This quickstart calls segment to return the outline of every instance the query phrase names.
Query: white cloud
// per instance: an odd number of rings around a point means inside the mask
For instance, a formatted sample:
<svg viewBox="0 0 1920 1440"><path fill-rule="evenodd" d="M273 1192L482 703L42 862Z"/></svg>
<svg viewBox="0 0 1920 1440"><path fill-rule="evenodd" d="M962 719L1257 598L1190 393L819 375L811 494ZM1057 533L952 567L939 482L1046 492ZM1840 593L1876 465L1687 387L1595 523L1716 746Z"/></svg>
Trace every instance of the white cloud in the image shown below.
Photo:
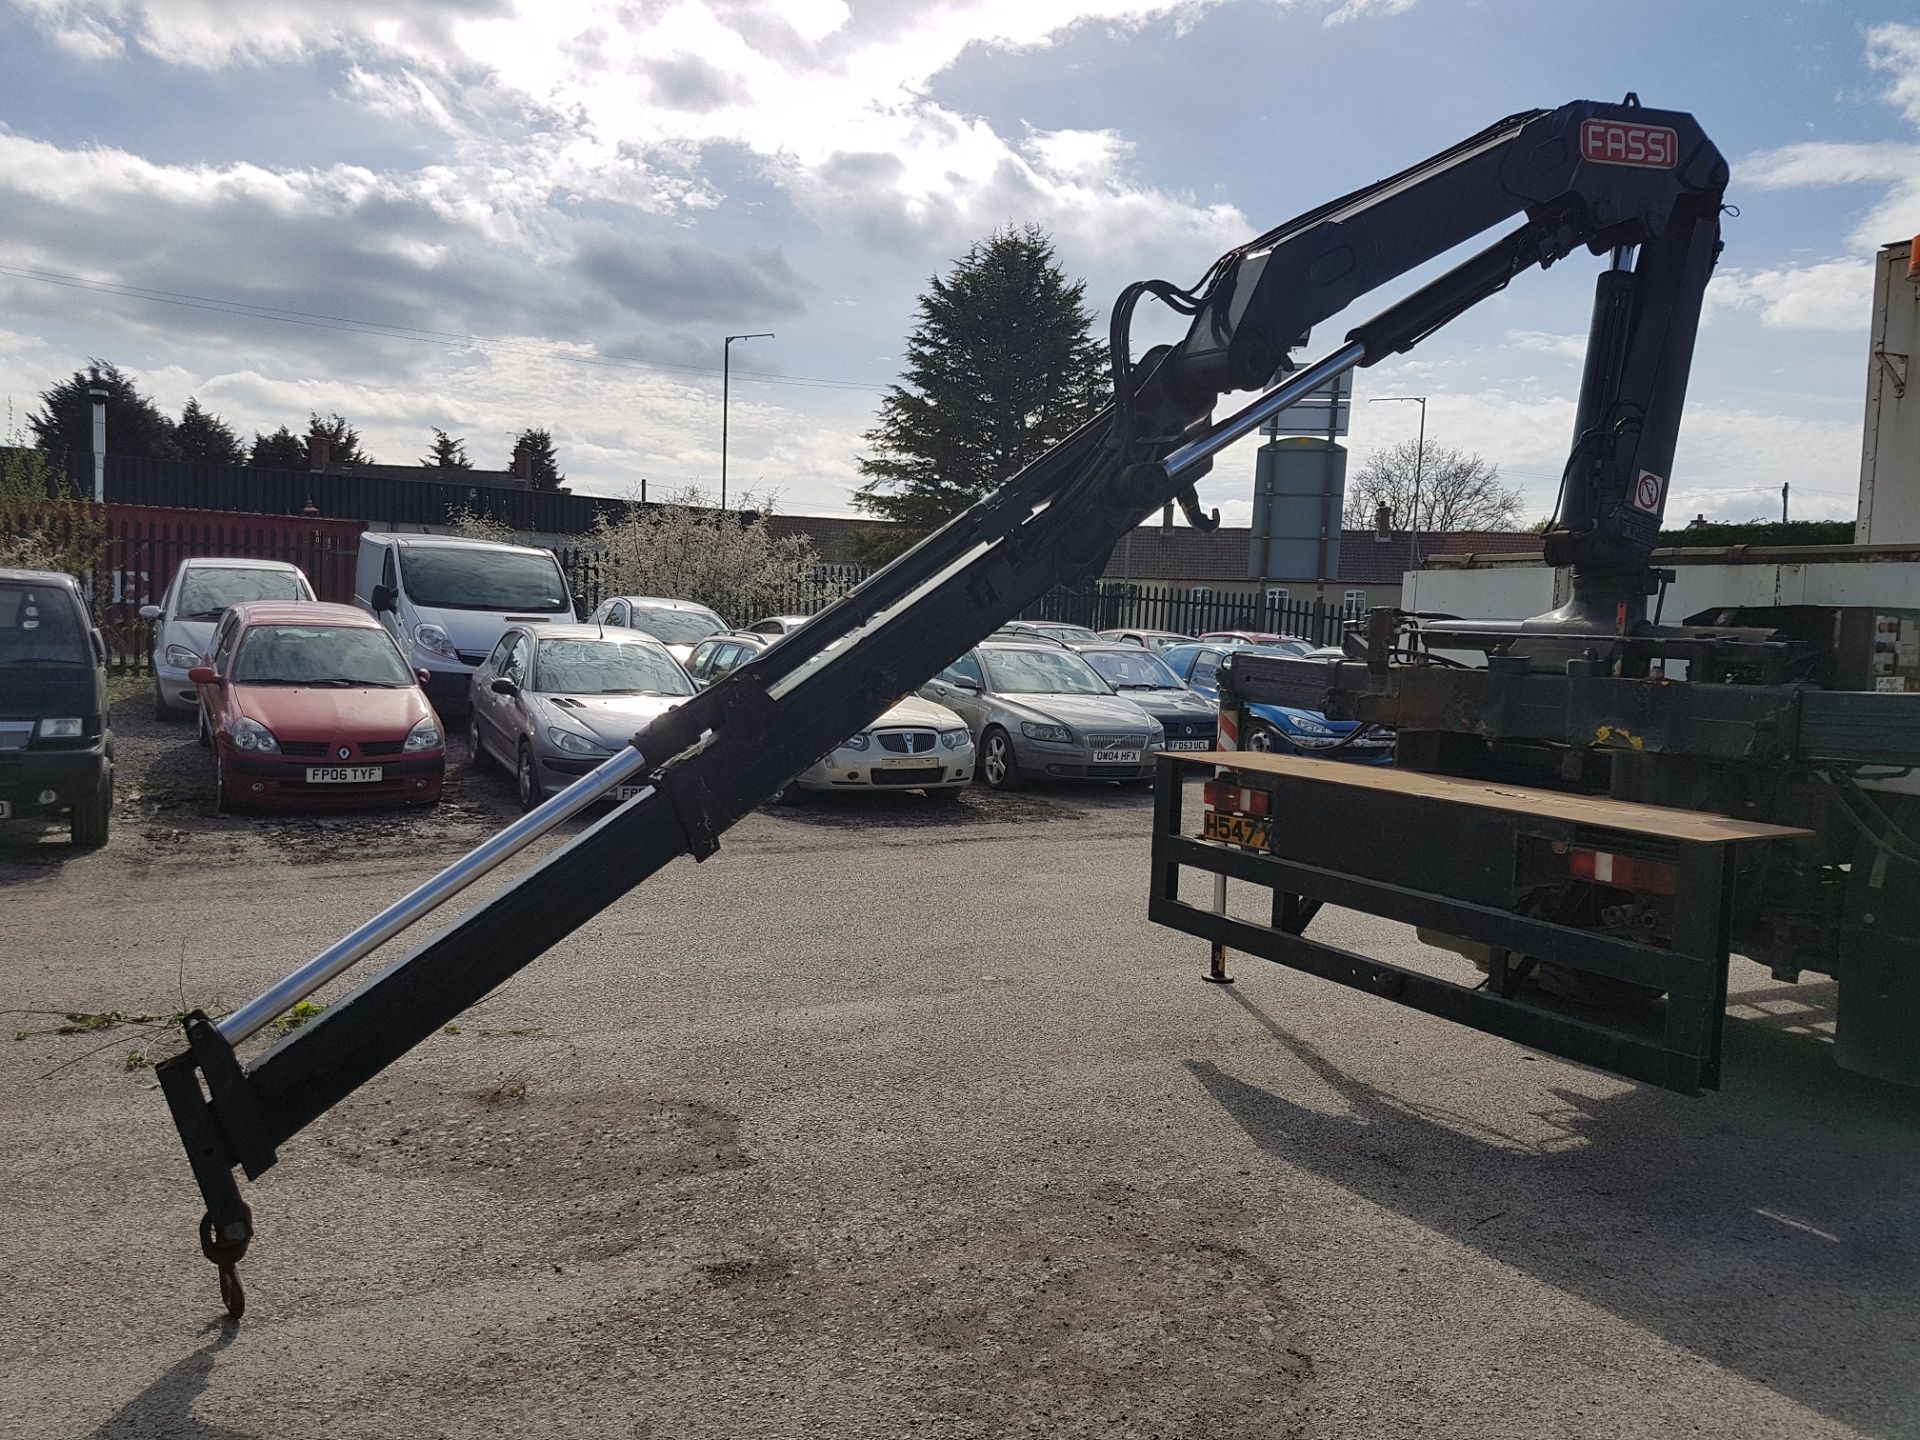
<svg viewBox="0 0 1920 1440"><path fill-rule="evenodd" d="M1561 358L1579 361L1584 359L1588 342L1587 336L1580 334L1561 334L1537 331L1513 330L1506 334L1506 343L1516 350L1546 354Z"/></svg>
<svg viewBox="0 0 1920 1440"><path fill-rule="evenodd" d="M1328 27L1371 16L1390 16L1399 14L1411 9L1419 0L1342 0L1338 7L1326 17L1323 23Z"/></svg>
<svg viewBox="0 0 1920 1440"><path fill-rule="evenodd" d="M1864 325L1870 306L1873 281L1873 262L1841 259L1807 265L1761 270L1722 269L1707 289L1705 317L1728 311L1756 311L1763 326L1774 329L1858 331Z"/></svg>

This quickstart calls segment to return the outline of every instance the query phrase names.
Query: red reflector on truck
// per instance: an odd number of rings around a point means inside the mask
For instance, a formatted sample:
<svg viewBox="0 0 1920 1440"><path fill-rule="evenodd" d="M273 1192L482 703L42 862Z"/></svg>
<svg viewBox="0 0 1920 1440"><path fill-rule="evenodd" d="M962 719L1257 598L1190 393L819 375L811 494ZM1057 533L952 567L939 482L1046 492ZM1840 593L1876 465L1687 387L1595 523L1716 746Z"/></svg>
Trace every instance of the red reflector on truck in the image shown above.
<svg viewBox="0 0 1920 1440"><path fill-rule="evenodd" d="M1236 785L1222 781L1215 780L1205 782L1203 790L1204 803L1209 808L1237 813L1265 816L1271 811L1271 796L1269 792Z"/></svg>
<svg viewBox="0 0 1920 1440"><path fill-rule="evenodd" d="M1637 893L1673 896L1677 889L1677 868L1673 863L1612 852L1589 849L1570 849L1569 854L1569 870L1572 877Z"/></svg>

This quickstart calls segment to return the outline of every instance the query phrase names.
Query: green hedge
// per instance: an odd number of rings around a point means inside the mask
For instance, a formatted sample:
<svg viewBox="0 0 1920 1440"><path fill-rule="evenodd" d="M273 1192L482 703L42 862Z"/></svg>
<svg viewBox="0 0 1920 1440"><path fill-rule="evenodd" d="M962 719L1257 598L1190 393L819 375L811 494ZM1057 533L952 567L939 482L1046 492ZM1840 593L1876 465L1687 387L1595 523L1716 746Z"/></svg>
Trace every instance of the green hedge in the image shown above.
<svg viewBox="0 0 1920 1440"><path fill-rule="evenodd" d="M1703 523L1661 532L1659 543L1662 548L1714 548L1736 546L1800 546L1852 544L1856 529L1852 521L1800 521L1796 522L1753 521L1740 523Z"/></svg>

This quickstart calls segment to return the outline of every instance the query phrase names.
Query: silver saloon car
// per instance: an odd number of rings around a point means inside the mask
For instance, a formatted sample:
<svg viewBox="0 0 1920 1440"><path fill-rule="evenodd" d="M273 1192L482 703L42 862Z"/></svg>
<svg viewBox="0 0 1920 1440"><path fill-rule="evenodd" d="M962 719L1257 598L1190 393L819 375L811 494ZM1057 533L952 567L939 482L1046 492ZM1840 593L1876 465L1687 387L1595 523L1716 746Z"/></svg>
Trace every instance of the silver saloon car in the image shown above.
<svg viewBox="0 0 1920 1440"><path fill-rule="evenodd" d="M965 654L919 691L922 696L959 713L975 738L980 776L991 789L1013 790L1029 779L1076 778L1150 784L1164 739L1161 725L1136 703L1120 696L1077 653L1054 645L989 642Z"/></svg>
<svg viewBox="0 0 1920 1440"><path fill-rule="evenodd" d="M250 600L314 601L316 595L304 572L291 563L261 559L197 557L182 562L159 603L141 606L140 618L153 622L154 711L158 719L184 718L196 714L200 705L199 688L186 679L188 670L205 663L215 627L228 605Z"/></svg>
<svg viewBox="0 0 1920 1440"><path fill-rule="evenodd" d="M694 694L693 684L663 643L630 630L603 629L596 625L511 626L473 675L469 724L470 759L477 769L496 762L513 775L521 809L529 810L591 771L625 746L637 730Z"/></svg>
<svg viewBox="0 0 1920 1440"><path fill-rule="evenodd" d="M590 622L633 629L663 643L677 661L684 665L696 644L706 637L728 629L726 622L712 610L695 602L664 597L634 596L617 596L603 601L588 618Z"/></svg>
<svg viewBox="0 0 1920 1440"><path fill-rule="evenodd" d="M796 778L781 798L792 801L801 793L833 790L916 789L935 801L954 802L974 776L975 750L970 732L962 718L949 708L916 696L907 696Z"/></svg>

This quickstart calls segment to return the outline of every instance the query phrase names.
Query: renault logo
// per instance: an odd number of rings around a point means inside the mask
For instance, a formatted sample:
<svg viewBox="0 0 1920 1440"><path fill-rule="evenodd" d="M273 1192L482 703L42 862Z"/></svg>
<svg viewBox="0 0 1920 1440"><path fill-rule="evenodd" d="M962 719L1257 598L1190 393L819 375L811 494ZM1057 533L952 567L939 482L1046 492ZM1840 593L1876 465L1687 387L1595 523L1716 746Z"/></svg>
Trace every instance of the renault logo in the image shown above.
<svg viewBox="0 0 1920 1440"><path fill-rule="evenodd" d="M339 759L344 760L350 758L351 751L349 747L344 745L338 748L337 754Z"/></svg>

